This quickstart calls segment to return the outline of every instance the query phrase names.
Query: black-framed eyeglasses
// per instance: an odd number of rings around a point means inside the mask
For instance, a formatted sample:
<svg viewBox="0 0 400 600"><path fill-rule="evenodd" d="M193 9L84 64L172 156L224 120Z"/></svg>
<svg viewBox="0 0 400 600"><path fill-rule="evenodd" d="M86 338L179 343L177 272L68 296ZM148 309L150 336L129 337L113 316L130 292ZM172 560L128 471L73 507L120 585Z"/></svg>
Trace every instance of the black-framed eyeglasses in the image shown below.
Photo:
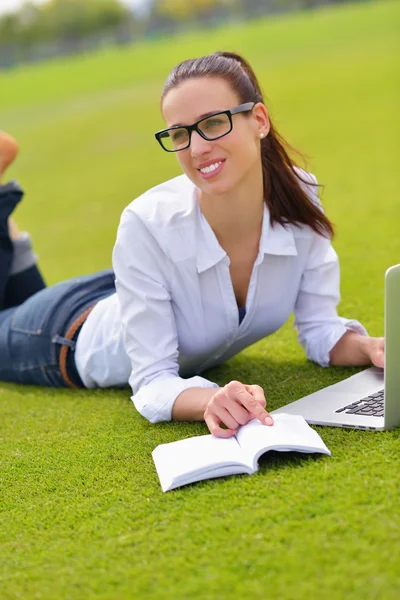
<svg viewBox="0 0 400 600"><path fill-rule="evenodd" d="M247 102L229 110L217 112L201 119L192 125L182 126L179 125L166 129L160 131L155 134L156 139L164 150L168 152L177 152L190 147L192 131L196 131L203 139L210 141L218 139L230 133L233 127L232 116L239 113L250 112L256 104L253 102Z"/></svg>

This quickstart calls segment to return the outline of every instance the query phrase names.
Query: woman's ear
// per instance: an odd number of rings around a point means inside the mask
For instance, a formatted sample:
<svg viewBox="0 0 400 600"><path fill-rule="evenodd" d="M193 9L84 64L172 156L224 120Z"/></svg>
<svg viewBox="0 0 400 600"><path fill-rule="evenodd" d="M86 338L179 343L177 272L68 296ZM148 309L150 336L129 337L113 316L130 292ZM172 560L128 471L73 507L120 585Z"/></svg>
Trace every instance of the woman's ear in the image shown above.
<svg viewBox="0 0 400 600"><path fill-rule="evenodd" d="M263 138L267 136L270 129L270 125L268 113L267 109L263 103L259 102L254 107L252 113L253 117L256 121L256 129L258 137Z"/></svg>

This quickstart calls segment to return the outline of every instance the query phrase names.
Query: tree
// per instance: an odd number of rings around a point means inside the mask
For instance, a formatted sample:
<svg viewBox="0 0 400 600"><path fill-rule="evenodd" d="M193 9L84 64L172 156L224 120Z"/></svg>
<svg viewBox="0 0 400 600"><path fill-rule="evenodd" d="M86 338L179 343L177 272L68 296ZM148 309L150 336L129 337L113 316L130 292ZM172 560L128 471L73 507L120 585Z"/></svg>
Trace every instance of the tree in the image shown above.
<svg viewBox="0 0 400 600"><path fill-rule="evenodd" d="M124 22L130 16L128 10L116 0L52 0L42 6L42 17L52 38L61 39L78 39L97 31L102 31L113 28Z"/></svg>
<svg viewBox="0 0 400 600"><path fill-rule="evenodd" d="M11 43L26 45L37 43L64 40L71 41L81 39L93 33L114 29L132 19L129 10L117 0L52 0L40 6L27 3L16 13L9 14L0 19L0 39L2 44Z"/></svg>
<svg viewBox="0 0 400 600"><path fill-rule="evenodd" d="M158 0L156 7L158 12L175 20L183 20L210 12L212 10L222 5L227 0Z"/></svg>

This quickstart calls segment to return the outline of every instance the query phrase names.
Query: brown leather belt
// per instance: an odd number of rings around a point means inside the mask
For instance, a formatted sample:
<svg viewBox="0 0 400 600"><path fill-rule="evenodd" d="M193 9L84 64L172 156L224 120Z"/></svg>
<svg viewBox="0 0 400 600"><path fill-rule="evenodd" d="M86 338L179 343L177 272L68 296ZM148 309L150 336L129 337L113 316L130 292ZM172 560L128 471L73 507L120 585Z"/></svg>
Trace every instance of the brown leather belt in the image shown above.
<svg viewBox="0 0 400 600"><path fill-rule="evenodd" d="M68 351L71 350L70 346L66 344L62 344L59 357L59 364L62 377L65 382L68 386L77 389L81 389L72 382L68 375L67 370L67 363ZM75 335L83 324L90 313L94 307L93 305L87 309L76 319L73 322L69 327L63 338L70 341L74 340Z"/></svg>

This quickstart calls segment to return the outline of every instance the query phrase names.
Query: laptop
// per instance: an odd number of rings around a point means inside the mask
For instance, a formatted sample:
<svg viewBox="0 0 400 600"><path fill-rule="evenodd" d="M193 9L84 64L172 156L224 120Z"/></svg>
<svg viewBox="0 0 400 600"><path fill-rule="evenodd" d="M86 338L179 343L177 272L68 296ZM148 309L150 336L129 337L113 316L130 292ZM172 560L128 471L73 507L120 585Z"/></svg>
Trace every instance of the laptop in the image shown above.
<svg viewBox="0 0 400 600"><path fill-rule="evenodd" d="M272 412L272 415L282 413L302 415L309 424L345 427L379 431L391 429L400 424L400 269L400 264L387 269L385 276L385 370L374 367L369 368L338 383L311 394Z"/></svg>

